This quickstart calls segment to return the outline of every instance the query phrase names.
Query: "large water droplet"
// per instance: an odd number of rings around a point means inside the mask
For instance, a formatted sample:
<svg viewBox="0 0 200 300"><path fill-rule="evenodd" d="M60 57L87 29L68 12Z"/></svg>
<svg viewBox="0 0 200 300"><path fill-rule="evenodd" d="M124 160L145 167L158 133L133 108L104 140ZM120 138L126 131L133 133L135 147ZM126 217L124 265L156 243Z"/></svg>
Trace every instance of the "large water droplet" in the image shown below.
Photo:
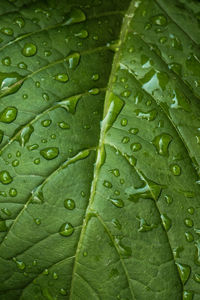
<svg viewBox="0 0 200 300"><path fill-rule="evenodd" d="M22 50L22 54L27 57L30 57L35 55L37 51L37 48L35 44L31 43L26 43L23 48Z"/></svg>
<svg viewBox="0 0 200 300"><path fill-rule="evenodd" d="M70 69L75 69L78 65L80 61L80 53L76 52L75 52L73 53L72 53L65 58L65 60L68 64Z"/></svg>
<svg viewBox="0 0 200 300"><path fill-rule="evenodd" d="M3 184L8 184L12 182L13 180L13 179L9 173L8 171L4 170L2 171L0 171L0 182Z"/></svg>
<svg viewBox="0 0 200 300"><path fill-rule="evenodd" d="M56 147L47 147L49 148L42 149L40 152L40 153L45 159L50 160L51 160L57 157L59 153L59 149Z"/></svg>
<svg viewBox="0 0 200 300"><path fill-rule="evenodd" d="M32 124L28 125L22 129L22 132L21 130L20 134L17 139L22 147L24 147L29 140L32 133L33 133L34 129L32 125L30 125Z"/></svg>
<svg viewBox="0 0 200 300"><path fill-rule="evenodd" d="M0 72L0 97L4 97L3 96L15 93L21 87L23 83L23 76L22 76L15 72L11 73L4 73Z"/></svg>
<svg viewBox="0 0 200 300"><path fill-rule="evenodd" d="M59 233L63 236L68 236L72 235L72 234L74 231L74 227L69 223L64 223L60 228Z"/></svg>
<svg viewBox="0 0 200 300"><path fill-rule="evenodd" d="M189 266L185 264L176 263L180 277L183 284L184 285L187 281L190 275L191 270L190 266Z"/></svg>
<svg viewBox="0 0 200 300"><path fill-rule="evenodd" d="M171 228L172 222L170 218L165 214L162 214L161 217L162 223L166 231L167 231Z"/></svg>
<svg viewBox="0 0 200 300"><path fill-rule="evenodd" d="M168 154L168 149L169 145L172 140L172 138L169 134L163 133L155 137L153 141L152 142L154 146L155 146L158 153L163 156L168 156L169 152Z"/></svg>
<svg viewBox="0 0 200 300"><path fill-rule="evenodd" d="M64 20L63 25L70 25L76 23L84 22L86 20L86 16L84 12L81 9L77 8L72 8L70 12L69 12L65 18L65 22Z"/></svg>
<svg viewBox="0 0 200 300"><path fill-rule="evenodd" d="M119 208L123 208L124 207L124 203L123 200L119 199L117 199L111 198L110 200L112 204Z"/></svg>
<svg viewBox="0 0 200 300"><path fill-rule="evenodd" d="M11 107L11 106L6 108L1 112L0 113L0 122L6 123L10 123L14 121L16 119L18 111L17 110L15 107Z"/></svg>
<svg viewBox="0 0 200 300"><path fill-rule="evenodd" d="M137 117L141 119L144 119L150 121L156 120L155 119L157 115L157 110L155 109L145 112L137 109L138 110L133 111L135 112Z"/></svg>
<svg viewBox="0 0 200 300"><path fill-rule="evenodd" d="M193 300L193 295L195 294L191 291L185 291L187 290L183 291L183 300Z"/></svg>
<svg viewBox="0 0 200 300"><path fill-rule="evenodd" d="M59 102L58 101L58 105L62 107L68 111L69 112L73 114L75 113L77 104L78 104L78 102L81 98L81 96L79 95L77 96L73 96L69 98L63 100Z"/></svg>

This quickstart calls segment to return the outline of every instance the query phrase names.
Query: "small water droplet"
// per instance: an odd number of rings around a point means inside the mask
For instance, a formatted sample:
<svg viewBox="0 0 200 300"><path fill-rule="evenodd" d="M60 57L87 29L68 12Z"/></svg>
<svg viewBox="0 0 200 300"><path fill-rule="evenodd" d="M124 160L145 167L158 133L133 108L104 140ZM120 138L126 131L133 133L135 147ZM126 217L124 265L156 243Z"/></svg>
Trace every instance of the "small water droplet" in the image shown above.
<svg viewBox="0 0 200 300"><path fill-rule="evenodd" d="M46 119L46 120L41 121L42 126L45 127L49 127L51 125L52 121L50 119Z"/></svg>
<svg viewBox="0 0 200 300"><path fill-rule="evenodd" d="M172 171L173 175L178 176L181 174L181 169L179 165L175 164L171 166L170 169Z"/></svg>
<svg viewBox="0 0 200 300"><path fill-rule="evenodd" d="M171 229L172 222L170 218L165 214L162 214L161 217L162 223L166 231L169 231L170 227Z"/></svg>
<svg viewBox="0 0 200 300"><path fill-rule="evenodd" d="M63 236L70 236L74 231L74 227L69 223L64 223L60 228L59 233Z"/></svg>
<svg viewBox="0 0 200 300"><path fill-rule="evenodd" d="M9 195L12 197L16 197L17 195L17 190L15 188L11 188L9 191Z"/></svg>
<svg viewBox="0 0 200 300"><path fill-rule="evenodd" d="M63 83L66 83L69 79L68 75L65 73L60 73L58 74L54 77L55 79L56 80Z"/></svg>
<svg viewBox="0 0 200 300"><path fill-rule="evenodd" d="M192 220L188 218L187 217L184 221L185 225L188 227L193 227L194 224Z"/></svg>
<svg viewBox="0 0 200 300"><path fill-rule="evenodd" d="M75 36L79 38L84 39L88 37L88 31L84 29L81 30L81 31L75 34Z"/></svg>
<svg viewBox="0 0 200 300"><path fill-rule="evenodd" d="M188 232L185 232L185 237L188 242L190 242L194 241L194 237L193 237L192 233Z"/></svg>
<svg viewBox="0 0 200 300"><path fill-rule="evenodd" d="M195 294L191 291L185 291L187 290L183 291L183 300L193 300L193 295Z"/></svg>
<svg viewBox="0 0 200 300"><path fill-rule="evenodd" d="M100 92L99 88L93 88L88 91L90 93L88 94L95 95L96 95L100 93Z"/></svg>
<svg viewBox="0 0 200 300"><path fill-rule="evenodd" d="M153 24L161 26L165 26L167 24L167 20L165 16L163 15L159 15L152 17L151 20Z"/></svg>
<svg viewBox="0 0 200 300"><path fill-rule="evenodd" d="M40 153L45 159L50 160L55 159L59 154L59 149L56 147L47 147L49 148L42 149L40 152Z"/></svg>
<svg viewBox="0 0 200 300"><path fill-rule="evenodd" d="M142 147L140 143L134 143L132 144L131 145L131 150L134 152L141 150Z"/></svg>
<svg viewBox="0 0 200 300"><path fill-rule="evenodd" d="M4 34L8 36L12 36L13 34L14 33L12 28L4 27L3 28L2 27L0 31Z"/></svg>
<svg viewBox="0 0 200 300"><path fill-rule="evenodd" d="M119 208L123 208L124 207L124 203L123 200L119 199L117 199L111 198L110 200L112 204Z"/></svg>
<svg viewBox="0 0 200 300"><path fill-rule="evenodd" d="M14 19L14 23L18 25L20 29L24 27L25 23L24 19L20 16L19 16Z"/></svg>
<svg viewBox="0 0 200 300"><path fill-rule="evenodd" d="M6 66L10 66L11 65L11 61L10 57L6 57L2 59L2 64Z"/></svg>
<svg viewBox="0 0 200 300"><path fill-rule="evenodd" d="M31 43L26 43L23 48L22 50L22 54L27 57L30 57L35 55L37 51L37 48L35 44Z"/></svg>
<svg viewBox="0 0 200 300"><path fill-rule="evenodd" d="M24 270L26 266L24 262L23 261L19 261L15 258L13 258L13 260L16 264L18 269L23 270Z"/></svg>
<svg viewBox="0 0 200 300"><path fill-rule="evenodd" d="M119 230L121 230L122 226L119 221L120 220L118 220L114 218L113 220L112 218L112 222L113 226Z"/></svg>
<svg viewBox="0 0 200 300"><path fill-rule="evenodd" d="M67 291L65 289L61 288L59 292L60 292L60 294L64 296L67 295Z"/></svg>
<svg viewBox="0 0 200 300"><path fill-rule="evenodd" d="M73 210L75 208L75 204L74 200L70 199L66 199L64 202L65 209L66 208L70 210Z"/></svg>
<svg viewBox="0 0 200 300"><path fill-rule="evenodd" d="M105 180L103 183L103 185L107 188L112 188L112 184L108 181Z"/></svg>
<svg viewBox="0 0 200 300"><path fill-rule="evenodd" d="M16 111L18 110L14 107L11 106L6 108L1 112L0 113L0 122L6 123L10 123L14 121L16 119L18 111Z"/></svg>
<svg viewBox="0 0 200 300"><path fill-rule="evenodd" d="M99 74L93 74L92 76L92 80L96 81L99 80Z"/></svg>

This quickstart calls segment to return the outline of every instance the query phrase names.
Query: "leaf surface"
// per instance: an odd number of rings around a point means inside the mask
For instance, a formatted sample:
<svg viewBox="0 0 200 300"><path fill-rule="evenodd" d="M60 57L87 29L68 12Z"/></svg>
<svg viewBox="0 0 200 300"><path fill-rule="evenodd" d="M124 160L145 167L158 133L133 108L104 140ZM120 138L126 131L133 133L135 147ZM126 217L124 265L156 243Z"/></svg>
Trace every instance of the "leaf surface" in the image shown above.
<svg viewBox="0 0 200 300"><path fill-rule="evenodd" d="M171 299L200 300L200 224L199 220L200 112L200 83L199 22L200 6L198 1L149 0L81 1L7 1L3 0L0 5L0 52L1 56L0 85L0 252L0 300L49 300L124 299L145 300L149 299L164 300Z"/></svg>

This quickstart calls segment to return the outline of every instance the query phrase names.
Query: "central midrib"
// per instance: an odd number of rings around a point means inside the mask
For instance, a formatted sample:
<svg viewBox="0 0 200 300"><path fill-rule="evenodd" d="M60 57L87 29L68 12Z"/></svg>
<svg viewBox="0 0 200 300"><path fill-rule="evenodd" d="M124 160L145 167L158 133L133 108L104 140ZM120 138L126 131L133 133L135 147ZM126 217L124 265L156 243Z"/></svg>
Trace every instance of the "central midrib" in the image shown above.
<svg viewBox="0 0 200 300"><path fill-rule="evenodd" d="M102 122L102 126L100 131L100 135L99 144L97 150L96 163L95 161L94 169L93 180L91 184L90 196L84 219L83 220L83 224L76 250L73 268L72 275L70 291L69 296L69 300L73 300L73 293L74 283L77 265L78 260L80 251L84 237L87 228L88 220L89 222L91 212L93 212L92 207L95 198L97 182L98 182L98 178L102 163L101 157L103 156L104 150L104 142L106 133L106 129L108 124L106 122ZM130 5L124 18L122 23L121 30L120 35L119 33L120 39L120 44L119 48L114 57L107 90L105 98L104 106L103 119L104 120L109 110L109 99L111 92L111 88L117 69L119 65L120 51L121 46L126 39L128 31L128 26L130 22L133 17L134 7L134 1L131 1ZM130 286L129 286L133 299L135 299L132 291ZM128 285L129 281L127 277Z"/></svg>

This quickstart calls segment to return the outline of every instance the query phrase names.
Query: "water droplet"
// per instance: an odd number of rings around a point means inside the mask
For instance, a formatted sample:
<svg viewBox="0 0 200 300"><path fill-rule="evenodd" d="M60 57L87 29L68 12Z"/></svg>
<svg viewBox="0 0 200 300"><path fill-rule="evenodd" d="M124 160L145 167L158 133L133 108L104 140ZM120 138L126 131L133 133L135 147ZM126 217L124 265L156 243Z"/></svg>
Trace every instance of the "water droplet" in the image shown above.
<svg viewBox="0 0 200 300"><path fill-rule="evenodd" d="M19 165L19 161L20 160L16 159L12 162L12 165L13 167L17 167Z"/></svg>
<svg viewBox="0 0 200 300"><path fill-rule="evenodd" d="M121 142L124 144L125 144L129 143L130 139L129 137L123 137Z"/></svg>
<svg viewBox="0 0 200 300"><path fill-rule="evenodd" d="M75 34L75 36L79 38L84 39L88 37L88 31L83 29L81 31Z"/></svg>
<svg viewBox="0 0 200 300"><path fill-rule="evenodd" d="M141 150L142 147L140 143L134 143L132 144L131 145L131 150L134 152Z"/></svg>
<svg viewBox="0 0 200 300"><path fill-rule="evenodd" d="M10 66L11 65L11 61L10 57L6 57L2 59L2 64L6 66Z"/></svg>
<svg viewBox="0 0 200 300"><path fill-rule="evenodd" d="M166 231L167 231L171 228L172 222L170 218L165 214L162 214L161 217L162 223Z"/></svg>
<svg viewBox="0 0 200 300"><path fill-rule="evenodd" d="M34 221L37 225L40 225L41 224L41 220L39 218L35 218Z"/></svg>
<svg viewBox="0 0 200 300"><path fill-rule="evenodd" d="M1 211L7 216L11 216L12 215L11 211L7 208L1 208ZM5 225L6 225L6 224L5 223Z"/></svg>
<svg viewBox="0 0 200 300"><path fill-rule="evenodd" d="M170 69L176 73L176 74L181 75L182 71L182 66L180 64L176 63L171 63L169 64L168 65L169 69Z"/></svg>
<svg viewBox="0 0 200 300"><path fill-rule="evenodd" d="M90 93L88 94L95 95L96 95L100 93L100 90L97 88L93 88L88 91Z"/></svg>
<svg viewBox="0 0 200 300"><path fill-rule="evenodd" d="M58 125L61 129L70 129L70 125L63 121L61 122L59 122Z"/></svg>
<svg viewBox="0 0 200 300"><path fill-rule="evenodd" d="M20 16L18 18L17 16L14 20L14 23L18 25L20 29L24 27L25 23L24 19Z"/></svg>
<svg viewBox="0 0 200 300"><path fill-rule="evenodd" d="M153 24L161 26L165 26L167 24L167 20L165 16L163 15L159 15L155 16L151 18Z"/></svg>
<svg viewBox="0 0 200 300"><path fill-rule="evenodd" d="M9 191L9 195L12 197L16 197L17 195L17 190L15 188L11 188Z"/></svg>
<svg viewBox="0 0 200 300"><path fill-rule="evenodd" d="M66 83L69 79L68 75L65 73L61 73L57 74L54 78L58 81L64 83Z"/></svg>
<svg viewBox="0 0 200 300"><path fill-rule="evenodd" d="M49 274L49 270L47 269L43 269L45 270L41 273L44 275L48 275Z"/></svg>
<svg viewBox="0 0 200 300"><path fill-rule="evenodd" d="M84 22L86 20L86 16L84 12L81 9L77 8L72 8L70 12L69 12L65 18L65 22L64 20L63 25L70 25L76 23Z"/></svg>
<svg viewBox="0 0 200 300"><path fill-rule="evenodd" d="M194 213L194 208L193 207L189 207L187 210L189 214L193 215Z"/></svg>
<svg viewBox="0 0 200 300"><path fill-rule="evenodd" d="M113 175L117 177L121 176L120 175L120 173L119 169L114 169L110 170Z"/></svg>
<svg viewBox="0 0 200 300"><path fill-rule="evenodd" d="M193 227L194 224L192 220L188 218L187 217L184 221L185 225L188 227Z"/></svg>
<svg viewBox="0 0 200 300"><path fill-rule="evenodd" d="M105 180L103 183L103 185L107 188L112 188L112 184L108 181Z"/></svg>
<svg viewBox="0 0 200 300"><path fill-rule="evenodd" d="M35 150L39 148L39 145L38 144L35 144L27 146L27 149L30 151Z"/></svg>
<svg viewBox="0 0 200 300"><path fill-rule="evenodd" d="M0 171L0 182L3 184L10 184L13 180L13 179L10 175L8 171L4 170L2 171Z"/></svg>
<svg viewBox="0 0 200 300"><path fill-rule="evenodd" d="M35 44L31 43L26 43L23 48L22 50L22 54L27 57L30 57L35 55L37 51L37 48Z"/></svg>
<svg viewBox="0 0 200 300"><path fill-rule="evenodd" d="M115 199L111 198L110 200L112 204L119 208L123 208L124 207L124 203L123 200L119 199Z"/></svg>
<svg viewBox="0 0 200 300"><path fill-rule="evenodd" d="M163 133L155 137L153 141L152 142L154 146L155 146L158 153L163 156L167 156L169 155L168 150L170 142L171 144L172 138L169 134Z"/></svg>
<svg viewBox="0 0 200 300"><path fill-rule="evenodd" d="M18 65L18 68L23 69L27 69L27 65L23 62L19 63L18 63L17 67Z"/></svg>
<svg viewBox="0 0 200 300"><path fill-rule="evenodd" d="M21 146L24 147L28 141L29 141L30 137L34 131L34 129L32 125L30 125L32 124L28 125L21 130L20 134L17 139Z"/></svg>
<svg viewBox="0 0 200 300"><path fill-rule="evenodd" d="M59 292L60 292L60 294L64 296L67 295L67 291L65 289L61 288Z"/></svg>
<svg viewBox="0 0 200 300"><path fill-rule="evenodd" d="M191 291L185 291L187 290L183 291L183 300L193 300L193 292Z"/></svg>
<svg viewBox="0 0 200 300"><path fill-rule="evenodd" d="M80 53L76 52L75 52L71 54L66 57L65 60L68 64L70 69L75 69L78 65L80 61Z"/></svg>
<svg viewBox="0 0 200 300"><path fill-rule="evenodd" d="M200 274L196 274L198 273L194 274L193 279L198 283L200 283Z"/></svg>
<svg viewBox="0 0 200 300"><path fill-rule="evenodd" d="M46 119L46 120L41 121L42 126L45 127L49 127L51 125L52 121L50 119Z"/></svg>
<svg viewBox="0 0 200 300"><path fill-rule="evenodd" d="M190 275L191 269L189 268L191 267L185 264L176 263L180 277L183 284L184 285L187 281Z"/></svg>
<svg viewBox="0 0 200 300"><path fill-rule="evenodd" d="M77 96L73 96L69 98L63 100L57 103L60 105L60 106L67 110L67 112L69 112L73 114L75 113L77 104L78 104L78 102L81 98L81 96L79 95Z"/></svg>
<svg viewBox="0 0 200 300"><path fill-rule="evenodd" d="M73 226L69 223L64 223L60 228L59 233L63 236L70 236L74 231L74 230Z"/></svg>
<svg viewBox="0 0 200 300"><path fill-rule="evenodd" d="M122 98L123 97L127 97L126 98L130 96L131 95L131 91L125 91L121 93Z"/></svg>
<svg viewBox="0 0 200 300"><path fill-rule="evenodd" d="M139 131L139 129L137 128L130 128L129 131L129 133L136 135Z"/></svg>
<svg viewBox="0 0 200 300"><path fill-rule="evenodd" d="M16 72L10 73L1 73L0 71L0 97L7 95L12 94L19 90L23 83L23 77L17 73Z"/></svg>
<svg viewBox="0 0 200 300"><path fill-rule="evenodd" d="M127 188L125 191L128 196L129 196L128 200L135 202L137 202L140 198L145 199L152 199L156 201L157 201L160 195L162 188L162 186L154 182L149 179L143 174L142 175L143 178L141 187L135 189L134 187Z"/></svg>
<svg viewBox="0 0 200 300"><path fill-rule="evenodd" d="M140 218L139 217L139 222L140 222L138 231L141 232L146 232L150 231L154 228L156 227L156 226L152 224L153 225L149 225L145 220L146 219Z"/></svg>
<svg viewBox="0 0 200 300"><path fill-rule="evenodd" d="M50 160L51 160L57 157L59 153L59 149L56 147L47 147L49 148L42 149L40 152L40 153L45 159Z"/></svg>
<svg viewBox="0 0 200 300"><path fill-rule="evenodd" d="M93 74L92 76L92 80L96 81L99 80L99 74Z"/></svg>
<svg viewBox="0 0 200 300"><path fill-rule="evenodd" d="M128 122L128 120L124 118L121 120L121 126L125 126L123 127L127 126Z"/></svg>
<svg viewBox="0 0 200 300"><path fill-rule="evenodd" d="M173 104L171 104L171 108L176 109L182 109L188 112L190 112L191 111L190 104L189 100L186 97L182 92L176 89L177 90L173 91L173 99L172 97Z"/></svg>
<svg viewBox="0 0 200 300"><path fill-rule="evenodd" d="M185 237L188 242L190 242L194 241L194 237L193 237L192 233L188 232L185 232Z"/></svg>
<svg viewBox="0 0 200 300"><path fill-rule="evenodd" d="M66 208L70 210L73 210L75 208L75 204L74 200L70 199L66 199L64 202L65 209Z"/></svg>
<svg viewBox="0 0 200 300"><path fill-rule="evenodd" d="M42 98L46 101L50 100L49 99L49 95L47 93L43 93L42 96Z"/></svg>
<svg viewBox="0 0 200 300"><path fill-rule="evenodd" d="M167 37L164 36L159 38L159 42L162 44L165 44L167 40Z"/></svg>
<svg viewBox="0 0 200 300"><path fill-rule="evenodd" d="M1 112L0 113L0 122L6 123L10 123L14 121L16 119L18 111L17 110L15 107L11 107L11 106L6 108Z"/></svg>
<svg viewBox="0 0 200 300"><path fill-rule="evenodd" d="M54 280L57 280L58 278L58 276L56 272L55 273L54 271L52 275Z"/></svg>
<svg viewBox="0 0 200 300"><path fill-rule="evenodd" d="M156 120L155 119L157 115L157 110L155 109L145 112L137 109L138 110L133 111L137 114L136 115L138 118L150 121Z"/></svg>
<svg viewBox="0 0 200 300"><path fill-rule="evenodd" d="M179 165L175 164L171 166L170 169L172 171L173 175L178 176L181 174L181 169Z"/></svg>
<svg viewBox="0 0 200 300"><path fill-rule="evenodd" d="M16 264L18 269L23 270L24 270L26 266L24 262L23 261L19 261L15 258L13 258L13 260Z"/></svg>
<svg viewBox="0 0 200 300"><path fill-rule="evenodd" d="M12 28L3 27L2 29L1 27L1 32L6 35L8 36L12 36L13 34L14 33Z"/></svg>

